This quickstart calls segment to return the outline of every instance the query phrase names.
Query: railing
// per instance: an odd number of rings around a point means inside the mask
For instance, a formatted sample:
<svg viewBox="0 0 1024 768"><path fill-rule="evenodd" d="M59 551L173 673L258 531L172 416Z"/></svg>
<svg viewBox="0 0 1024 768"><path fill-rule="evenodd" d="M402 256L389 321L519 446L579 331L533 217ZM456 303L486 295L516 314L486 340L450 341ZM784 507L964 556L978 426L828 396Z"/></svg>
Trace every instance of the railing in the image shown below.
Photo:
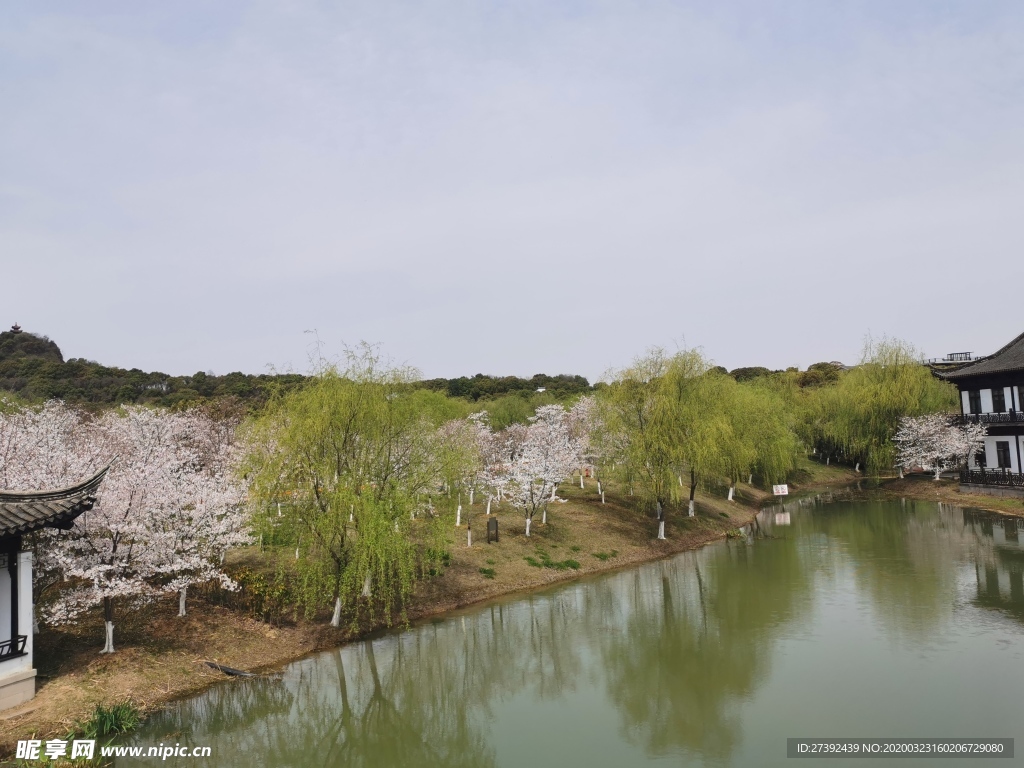
<svg viewBox="0 0 1024 768"><path fill-rule="evenodd" d="M961 469L960 474L960 482L966 484L989 485L1017 487L1024 487L1024 474L1010 472L1003 470L975 470Z"/></svg>
<svg viewBox="0 0 1024 768"><path fill-rule="evenodd" d="M980 423L984 424L995 423L1015 423L1024 422L1024 412L1010 411L1009 412L997 413L965 414L960 417L961 423Z"/></svg>
<svg viewBox="0 0 1024 768"><path fill-rule="evenodd" d="M25 654L25 647L27 640L27 636L23 635L18 635L13 638L5 641L0 642L0 661L9 658L21 656Z"/></svg>

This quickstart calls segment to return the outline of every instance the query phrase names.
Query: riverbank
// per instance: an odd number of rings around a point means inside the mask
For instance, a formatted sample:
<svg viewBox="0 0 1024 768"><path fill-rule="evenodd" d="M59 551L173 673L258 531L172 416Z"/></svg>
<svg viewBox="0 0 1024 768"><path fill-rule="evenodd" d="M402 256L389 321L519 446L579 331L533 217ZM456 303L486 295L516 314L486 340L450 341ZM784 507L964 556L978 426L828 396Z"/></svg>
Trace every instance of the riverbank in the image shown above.
<svg viewBox="0 0 1024 768"><path fill-rule="evenodd" d="M867 480L861 482L861 489L851 485L846 491L850 498L898 500L902 498L941 502L963 507L975 508L1005 516L1024 517L1024 499L961 492L959 481L954 479L934 480L931 474L921 474L900 478L884 478L873 485Z"/></svg>
<svg viewBox="0 0 1024 768"><path fill-rule="evenodd" d="M101 657L102 619L97 613L69 632L46 629L36 636L35 662L39 673L37 698L21 707L0 714L0 754L11 755L17 739L63 737L98 706L128 700L145 712L226 679L203 663L208 660L248 671L270 670L315 651L333 647L379 629L381 625L336 630L329 627L325 617L287 621L275 627L225 607L190 598L188 617L177 618L177 600L172 597L117 620L117 653ZM485 601L579 577L659 559L718 540L747 523L772 494L741 483L735 503L725 500L725 490L697 494L697 516L688 519L685 506L668 510L665 541L655 540L656 521L634 508L633 499L614 486L607 486L603 504L594 480L587 480L583 489L568 481L558 492L565 502L551 504L547 525L535 519L529 539L524 534L524 520L506 507L495 507L493 516L499 520L500 542L486 544L484 504L469 507L466 517L472 521L475 542L467 548L465 528L451 530L451 561L443 574L420 583L407 610L410 623ZM856 479L848 469L808 464L792 485L794 490L824 490ZM287 552L269 553L253 548L235 553L234 562L269 573L287 562Z"/></svg>

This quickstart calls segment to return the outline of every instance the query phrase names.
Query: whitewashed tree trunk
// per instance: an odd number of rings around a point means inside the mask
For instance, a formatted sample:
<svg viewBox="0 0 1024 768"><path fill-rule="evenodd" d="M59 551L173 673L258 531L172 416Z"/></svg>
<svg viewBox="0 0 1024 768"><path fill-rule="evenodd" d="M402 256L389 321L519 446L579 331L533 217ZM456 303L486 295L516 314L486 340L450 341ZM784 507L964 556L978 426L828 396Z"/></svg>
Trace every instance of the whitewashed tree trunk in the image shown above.
<svg viewBox="0 0 1024 768"><path fill-rule="evenodd" d="M277 516L280 517L282 516L281 505L280 503L277 503Z"/></svg>
<svg viewBox="0 0 1024 768"><path fill-rule="evenodd" d="M830 463L830 456L826 458L826 465L828 466Z"/></svg>
<svg viewBox="0 0 1024 768"><path fill-rule="evenodd" d="M728 496L727 500L730 501L734 501L734 499L735 485L731 485L728 492Z"/></svg>
<svg viewBox="0 0 1024 768"><path fill-rule="evenodd" d="M178 617L186 617L186 604L187 586L182 588L179 592L179 610Z"/></svg>
<svg viewBox="0 0 1024 768"><path fill-rule="evenodd" d="M469 505L472 506L474 502L474 494L475 490L474 488L470 488L469 495Z"/></svg>
<svg viewBox="0 0 1024 768"><path fill-rule="evenodd" d="M601 493L601 503L604 504L605 504L605 495L603 491Z"/></svg>
<svg viewBox="0 0 1024 768"><path fill-rule="evenodd" d="M660 540L665 540L665 521L660 519L659 524L658 534L657 538Z"/></svg>
<svg viewBox="0 0 1024 768"><path fill-rule="evenodd" d="M581 470L580 477L580 488L583 489L584 487L584 480L582 471Z"/></svg>
<svg viewBox="0 0 1024 768"><path fill-rule="evenodd" d="M551 494L550 501L554 502L556 498L556 494L557 486L553 486Z"/></svg>
<svg viewBox="0 0 1024 768"><path fill-rule="evenodd" d="M350 506L350 511L349 522L354 522L354 504Z"/></svg>
<svg viewBox="0 0 1024 768"><path fill-rule="evenodd" d="M859 473L860 471L859 467L861 463L857 462L855 464L855 472Z"/></svg>
<svg viewBox="0 0 1024 768"><path fill-rule="evenodd" d="M935 470L935 474L933 479L936 481L940 480L941 469L941 465L937 464L936 463Z"/></svg>
<svg viewBox="0 0 1024 768"><path fill-rule="evenodd" d="M467 525L467 547L471 547L472 545L472 536L471 527Z"/></svg>
<svg viewBox="0 0 1024 768"><path fill-rule="evenodd" d="M695 516L695 502L690 499L688 507L688 516L691 517Z"/></svg>
<svg viewBox="0 0 1024 768"><path fill-rule="evenodd" d="M679 483L680 487L684 487L682 476L680 475L678 478Z"/></svg>
<svg viewBox="0 0 1024 768"><path fill-rule="evenodd" d="M634 487L632 481L630 484L630 489L629 494L630 496L634 496Z"/></svg>
<svg viewBox="0 0 1024 768"><path fill-rule="evenodd" d="M602 494L602 485L600 481L598 481L597 486L597 490L599 494Z"/></svg>
<svg viewBox="0 0 1024 768"><path fill-rule="evenodd" d="M461 525L461 516L462 506L458 504L457 510L456 527L460 527Z"/></svg>
<svg viewBox="0 0 1024 768"><path fill-rule="evenodd" d="M900 479L904 479L903 467L898 467L898 474Z"/></svg>
<svg viewBox="0 0 1024 768"><path fill-rule="evenodd" d="M753 476L751 472L748 477L748 485L752 485L753 480Z"/></svg>
<svg viewBox="0 0 1024 768"><path fill-rule="evenodd" d="M531 518L527 517L525 525L526 525L526 536L529 537L530 535Z"/></svg>
<svg viewBox="0 0 1024 768"><path fill-rule="evenodd" d="M546 525L547 507L545 506L542 511L542 525Z"/></svg>
<svg viewBox="0 0 1024 768"><path fill-rule="evenodd" d="M487 515L489 516L491 512L491 497L489 496L487 501L486 514Z"/></svg>
<svg viewBox="0 0 1024 768"><path fill-rule="evenodd" d="M335 600L334 611L330 622L330 626L339 628L340 624L342 605L342 601L339 595Z"/></svg>
<svg viewBox="0 0 1024 768"><path fill-rule="evenodd" d="M361 593L361 597L370 598L372 591L372 574L368 572L365 577Z"/></svg>
<svg viewBox="0 0 1024 768"><path fill-rule="evenodd" d="M105 645L103 649L100 653L102 654L114 652L114 623L111 621L105 621Z"/></svg>

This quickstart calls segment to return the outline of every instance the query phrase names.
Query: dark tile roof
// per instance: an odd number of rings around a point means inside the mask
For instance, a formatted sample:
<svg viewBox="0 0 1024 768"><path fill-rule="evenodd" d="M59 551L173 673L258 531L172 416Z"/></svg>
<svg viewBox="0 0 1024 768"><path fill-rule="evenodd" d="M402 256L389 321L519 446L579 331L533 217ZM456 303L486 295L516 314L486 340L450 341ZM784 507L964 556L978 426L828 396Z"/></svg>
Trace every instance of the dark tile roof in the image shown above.
<svg viewBox="0 0 1024 768"><path fill-rule="evenodd" d="M942 378L952 380L962 379L970 377L1016 371L1024 371L1024 332L998 351L986 357L952 371L939 373Z"/></svg>
<svg viewBox="0 0 1024 768"><path fill-rule="evenodd" d="M109 465L91 477L74 486L50 491L24 491L0 490L0 536L23 534L46 527L69 528L79 515L92 508L95 503L97 489L108 471Z"/></svg>

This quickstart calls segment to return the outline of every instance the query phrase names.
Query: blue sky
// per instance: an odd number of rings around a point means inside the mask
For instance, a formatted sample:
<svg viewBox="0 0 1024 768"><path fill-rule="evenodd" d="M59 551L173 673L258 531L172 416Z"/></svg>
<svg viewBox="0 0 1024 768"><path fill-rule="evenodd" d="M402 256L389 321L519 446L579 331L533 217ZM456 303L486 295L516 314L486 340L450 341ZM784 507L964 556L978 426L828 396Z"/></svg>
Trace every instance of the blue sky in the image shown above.
<svg viewBox="0 0 1024 768"><path fill-rule="evenodd" d="M361 3L6 3L0 16L0 257L4 318L55 339L67 355L171 373L305 367L313 328L331 351L364 339L431 376L574 372L594 378L651 346L697 345L722 365L805 366L820 359L856 360L866 332L907 338L930 357L960 350L990 352L1024 330L1013 307L1021 279L1024 166L1024 5L992 2L505 2L376 2Z"/></svg>

